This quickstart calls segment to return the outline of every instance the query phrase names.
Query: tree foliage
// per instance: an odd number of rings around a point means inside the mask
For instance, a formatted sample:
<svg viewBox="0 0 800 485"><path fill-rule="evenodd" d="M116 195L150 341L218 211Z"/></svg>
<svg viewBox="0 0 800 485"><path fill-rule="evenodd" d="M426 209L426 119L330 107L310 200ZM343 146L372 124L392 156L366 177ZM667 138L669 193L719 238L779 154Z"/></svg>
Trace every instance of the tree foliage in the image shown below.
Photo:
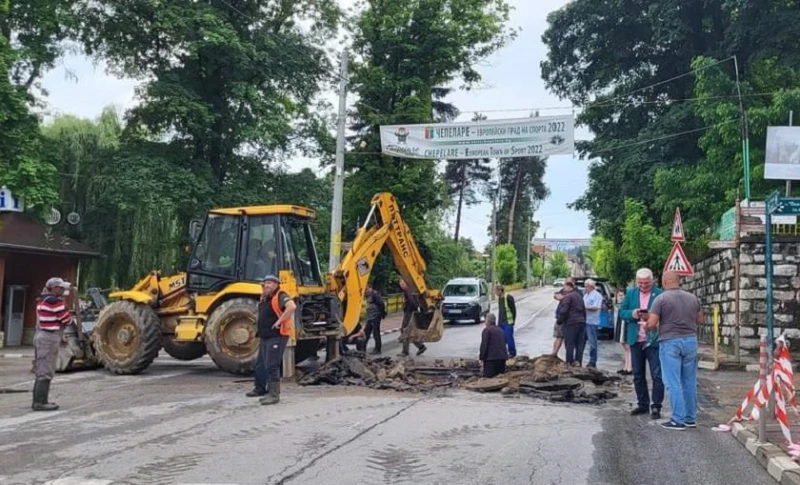
<svg viewBox="0 0 800 485"><path fill-rule="evenodd" d="M659 232L646 218L646 209L644 203L630 199L626 199L624 212L625 222L622 230L623 240L621 251L626 261L630 263L632 268L646 267L651 269L654 274L659 274L668 255L670 244L669 238Z"/></svg>
<svg viewBox="0 0 800 485"><path fill-rule="evenodd" d="M497 246L497 260L496 264L497 278L501 284L513 284L517 279L518 266L519 262L517 252L513 245L506 243Z"/></svg>
<svg viewBox="0 0 800 485"><path fill-rule="evenodd" d="M57 178L56 168L40 159L40 136L37 117L31 113L31 108L38 104L34 92L42 75L53 66L64 49L66 39L71 35L76 24L76 17L71 9L72 3L66 0L42 0L37 2L14 1L4 1L0 3L0 186L7 186L29 206L33 206L37 212L41 213L57 200L56 182Z"/></svg>
<svg viewBox="0 0 800 485"><path fill-rule="evenodd" d="M527 247L531 242L528 236L536 233L539 223L533 220L534 214L539 205L549 194L549 190L544 183L543 179L546 167L546 160L538 157L525 157L519 158L499 159L499 194L497 190L497 184L491 184L488 189L490 197L497 193L498 201L497 207L498 211L497 231L498 243L512 243L519 255L527 254ZM525 279L525 266L520 265L518 278Z"/></svg>
<svg viewBox="0 0 800 485"><path fill-rule="evenodd" d="M175 144L183 148L194 172L207 178L214 190L226 190L233 176L251 177L308 133L317 129L312 106L330 72L330 66L319 44L331 35L338 21L338 9L332 0L308 0L297 2L254 0L236 2L235 7L222 2L203 2L132 0L116 0L84 3L81 14L85 20L84 43L88 51L101 56L119 73L145 81L139 92L140 104L130 111L126 128L132 135L169 136ZM306 32L297 25L308 21L312 26ZM241 192L230 190L230 198Z"/></svg>
<svg viewBox="0 0 800 485"><path fill-rule="evenodd" d="M381 149L378 126L384 124L422 123L454 119L459 111L444 99L451 90L448 86L459 76L468 86L480 80L476 65L507 42L511 34L507 29L508 7L504 0L416 0L405 2L387 2L379 0L367 0L353 23L352 89L358 97L351 127L356 134L352 141L355 147L347 156L345 166L348 174L345 186L344 215L346 235L353 236L359 220L363 222L369 209L369 201L376 192L391 191L400 203L403 216L415 234L421 233L426 221L448 204L447 190L437 171L436 161L430 160L415 160L376 155ZM389 279L388 265L379 262L373 273L378 281Z"/></svg>
<svg viewBox="0 0 800 485"><path fill-rule="evenodd" d="M547 270L550 276L556 278L563 278L569 276L570 272L570 268L568 262L566 253L562 251L557 251L549 254L549 258L547 262Z"/></svg>

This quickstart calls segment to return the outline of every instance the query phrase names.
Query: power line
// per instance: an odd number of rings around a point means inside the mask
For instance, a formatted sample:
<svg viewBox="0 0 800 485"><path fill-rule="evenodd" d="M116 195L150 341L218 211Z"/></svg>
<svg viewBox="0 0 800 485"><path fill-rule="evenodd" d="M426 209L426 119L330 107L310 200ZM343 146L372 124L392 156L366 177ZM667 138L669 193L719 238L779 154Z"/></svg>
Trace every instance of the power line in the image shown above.
<svg viewBox="0 0 800 485"><path fill-rule="evenodd" d="M732 119L717 124L695 129L648 139L637 141L630 140L626 143L620 146L597 150L590 152L593 154L602 153L631 147L654 142L678 137L703 131L705 131L739 121L738 119Z"/></svg>
<svg viewBox="0 0 800 485"><path fill-rule="evenodd" d="M661 81L642 87L621 95L616 96L608 100L599 101L594 103L590 103L587 107L591 107L595 104L601 105L621 98L628 97L632 95L676 80L696 73L734 59L731 55L730 57L702 67L693 69L665 80Z"/></svg>

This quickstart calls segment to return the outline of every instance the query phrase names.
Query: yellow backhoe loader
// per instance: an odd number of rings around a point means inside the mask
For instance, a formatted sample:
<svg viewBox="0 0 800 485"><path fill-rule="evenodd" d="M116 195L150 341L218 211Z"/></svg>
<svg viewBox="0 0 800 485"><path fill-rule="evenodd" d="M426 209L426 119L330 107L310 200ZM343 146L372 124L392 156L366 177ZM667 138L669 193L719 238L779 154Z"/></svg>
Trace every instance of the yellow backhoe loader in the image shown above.
<svg viewBox="0 0 800 485"><path fill-rule="evenodd" d="M369 216L337 268L331 274L321 275L311 228L316 212L307 208L289 205L252 206L209 210L202 224L194 220L190 230L194 243L186 272L164 277L155 270L128 290L109 294L111 302L103 308L94 326L91 337L96 354L106 369L117 374L137 374L148 368L162 349L178 360L194 360L207 353L219 368L234 374L248 374L253 371L259 345L256 329L257 304L261 291L259 280L269 274L279 275L281 286L296 302L294 346L296 363L316 353L325 342L328 359L337 356L339 339L354 329L359 320L367 283L376 258L384 246L388 247L401 277L406 281L419 309L412 320L411 332L401 337L437 342L442 335L441 293L428 287L425 280L426 263L408 227L402 219L396 199L389 192L374 195Z"/></svg>

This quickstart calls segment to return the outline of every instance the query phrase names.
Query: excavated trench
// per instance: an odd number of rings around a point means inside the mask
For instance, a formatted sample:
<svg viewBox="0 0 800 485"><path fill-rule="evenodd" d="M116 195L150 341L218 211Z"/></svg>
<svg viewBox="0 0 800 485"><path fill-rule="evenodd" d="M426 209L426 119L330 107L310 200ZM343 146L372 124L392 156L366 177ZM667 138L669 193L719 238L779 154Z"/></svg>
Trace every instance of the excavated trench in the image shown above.
<svg viewBox="0 0 800 485"><path fill-rule="evenodd" d="M480 361L474 360L452 360L447 363L438 359L433 365L383 357L369 360L361 353L352 353L322 365L312 362L299 365L298 383L305 386L322 385L339 385L367 387L374 389L424 393L443 388L461 388L477 392L500 392L507 396L522 394L554 402L571 402L583 404L601 404L617 396L622 377L598 369L579 367L570 367L558 357L547 355L534 358L520 356L507 362L507 373L490 379L482 378Z"/></svg>

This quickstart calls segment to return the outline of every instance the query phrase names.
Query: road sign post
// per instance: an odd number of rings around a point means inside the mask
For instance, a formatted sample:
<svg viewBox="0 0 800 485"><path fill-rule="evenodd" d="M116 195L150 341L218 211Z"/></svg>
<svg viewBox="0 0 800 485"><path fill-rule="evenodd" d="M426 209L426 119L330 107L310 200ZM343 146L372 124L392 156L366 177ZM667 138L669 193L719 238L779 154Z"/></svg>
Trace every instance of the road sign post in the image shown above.
<svg viewBox="0 0 800 485"><path fill-rule="evenodd" d="M800 215L800 198L780 197L780 193L776 190L765 201L765 230L766 236L765 259L766 284L767 328L768 359L770 370L772 366L774 353L774 318L773 277L773 263L772 256L773 252L772 229L772 215Z"/></svg>
<svg viewBox="0 0 800 485"><path fill-rule="evenodd" d="M673 242L673 247L666 261L662 272L672 271L681 276L693 276L693 268L681 246L681 242L685 240L685 234L683 226L679 207L677 207L675 212L671 235L671 239Z"/></svg>

